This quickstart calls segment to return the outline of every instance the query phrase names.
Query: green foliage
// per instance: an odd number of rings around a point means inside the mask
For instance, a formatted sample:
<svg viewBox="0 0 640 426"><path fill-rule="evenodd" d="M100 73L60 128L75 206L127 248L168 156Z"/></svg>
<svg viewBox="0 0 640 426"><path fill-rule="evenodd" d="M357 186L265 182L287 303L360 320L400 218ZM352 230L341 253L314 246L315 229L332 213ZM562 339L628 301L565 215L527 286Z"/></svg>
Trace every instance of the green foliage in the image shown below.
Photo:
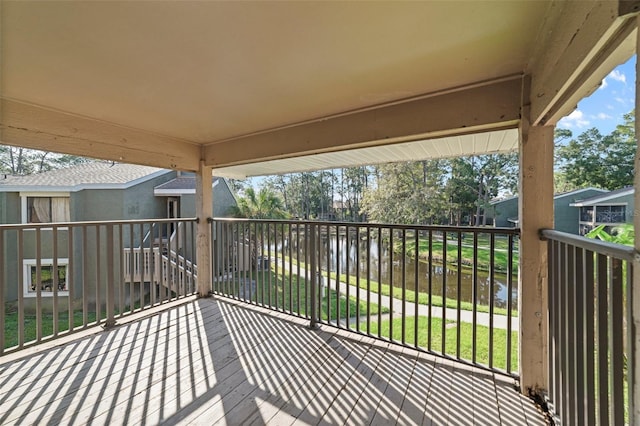
<svg viewBox="0 0 640 426"><path fill-rule="evenodd" d="M634 246L634 226L631 224L624 224L613 228L610 233L606 231L607 225L600 225L585 235L588 238L599 239L603 241L625 245L630 246Z"/></svg>
<svg viewBox="0 0 640 426"><path fill-rule="evenodd" d="M632 185L634 172L634 159L636 151L635 128L635 112L632 111L624 115L624 123L620 125L609 135L603 135L595 128L590 129L565 143L563 141L572 137L571 132L560 129L556 131L557 143L563 143L556 148L556 167L561 176L555 179L564 186L555 190L571 189L589 186L612 190Z"/></svg>
<svg viewBox="0 0 640 426"><path fill-rule="evenodd" d="M326 171L295 173L295 174L273 176L266 181L265 187L280 195L283 201L283 207L292 216L307 219L326 219L332 212L332 207L335 191L336 193L336 180L334 171Z"/></svg>
<svg viewBox="0 0 640 426"><path fill-rule="evenodd" d="M262 188L257 194L253 188L247 188L244 196L239 198L237 205L231 207L231 214L236 217L250 218L255 219L284 219L288 217L287 211L285 212L281 198L274 192L267 188Z"/></svg>
<svg viewBox="0 0 640 426"><path fill-rule="evenodd" d="M384 223L423 224L442 223L446 218L447 199L446 194L442 191L444 178L443 170L445 165L443 160L433 160L429 161L395 163L382 165L376 167L377 177L377 185L366 192L362 202L362 209L372 221Z"/></svg>
<svg viewBox="0 0 640 426"><path fill-rule="evenodd" d="M492 154L488 155L442 160L434 160L388 164L376 167L376 183L365 194L362 208L369 218L378 222L416 224L459 224L467 223L478 225L486 224L486 211L489 207L490 200L501 192L517 192L518 159L516 154Z"/></svg>

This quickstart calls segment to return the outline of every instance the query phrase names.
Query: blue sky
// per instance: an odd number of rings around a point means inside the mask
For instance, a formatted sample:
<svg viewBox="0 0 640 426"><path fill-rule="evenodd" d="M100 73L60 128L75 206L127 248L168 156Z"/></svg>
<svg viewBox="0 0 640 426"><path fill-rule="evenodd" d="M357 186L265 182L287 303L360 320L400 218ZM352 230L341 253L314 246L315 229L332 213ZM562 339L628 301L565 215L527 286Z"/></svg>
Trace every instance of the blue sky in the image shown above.
<svg viewBox="0 0 640 426"><path fill-rule="evenodd" d="M623 115L629 112L634 108L635 98L635 67L636 59L634 55L630 60L614 69L603 81L601 85L591 96L580 101L576 110L558 122L557 127L571 130L574 137L591 128L595 127L604 135L611 133L617 125L623 123Z"/></svg>

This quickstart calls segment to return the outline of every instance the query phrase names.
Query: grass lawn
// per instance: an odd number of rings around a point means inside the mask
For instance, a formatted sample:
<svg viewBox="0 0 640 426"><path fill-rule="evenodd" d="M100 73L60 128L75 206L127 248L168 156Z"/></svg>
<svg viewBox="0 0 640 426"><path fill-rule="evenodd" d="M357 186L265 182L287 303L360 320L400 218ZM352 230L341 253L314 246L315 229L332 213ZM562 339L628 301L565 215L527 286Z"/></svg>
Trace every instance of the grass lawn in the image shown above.
<svg viewBox="0 0 640 426"><path fill-rule="evenodd" d="M445 351L447 355L456 357L456 342L458 330L460 331L460 358L465 360L472 361L473 341L473 325L468 323L457 324L448 321L446 330ZM507 331L502 329L494 329L493 336L493 366L502 369L506 369ZM489 327L477 326L476 362L480 364L489 365ZM431 318L432 333L431 349L436 352L441 352L442 336L442 320L438 318ZM418 346L428 349L428 317L420 316L418 320ZM511 345L511 371L518 371L518 332L512 332ZM406 328L405 341L410 345L415 343L415 317L406 317ZM390 320L385 320L380 324L371 322L371 334L377 335L380 326L381 335L388 338L390 334ZM402 333L402 322L400 318L394 318L392 331L394 340L400 340Z"/></svg>
<svg viewBox="0 0 640 426"><path fill-rule="evenodd" d="M298 277L295 273L289 277L288 271L284 271L280 268L277 276L274 270L268 271L258 271L258 275L252 272L251 279L256 282L256 294L250 296L252 301L284 309L300 315L305 316L310 308L307 296L310 291L307 281L302 277ZM339 299L337 291L331 290L322 299L320 306L322 319L329 320L337 320L336 313L339 309L340 319L347 318L347 305L345 295L341 294ZM232 282L222 283L221 292L226 293L233 293L241 296L249 296L249 288L244 295L240 280L236 279ZM358 307L357 299L350 296L348 305L349 315L352 316L356 314ZM372 302L369 306L369 315L377 315L380 307ZM359 307L361 314L367 313L367 306L366 301L360 300ZM382 308L383 313L389 312L388 308ZM250 278L247 273L246 279Z"/></svg>
<svg viewBox="0 0 640 426"><path fill-rule="evenodd" d="M4 349L18 345L18 312L5 313L5 336ZM36 315L25 315L24 329L25 335L25 342L35 341L36 337ZM42 334L43 338L53 335L54 318L52 313L44 313L42 316ZM58 331L61 332L68 330L69 320L68 312L61 312L58 316ZM83 315L81 311L75 311L73 317L74 328L83 326ZM88 324L96 322L96 317L95 312L88 312Z"/></svg>
<svg viewBox="0 0 640 426"><path fill-rule="evenodd" d="M495 272L507 273L508 257L508 238L498 237L495 238L494 263ZM491 257L490 242L488 237L483 236L478 238L477 263L478 270L488 272L490 268ZM474 257L473 238L462 239L461 256L461 264L471 268L474 263ZM448 239L446 244L447 256L447 264L458 264L458 253L457 236L455 240ZM432 239L432 256L433 260L442 261L444 244L441 240ZM420 238L418 242L419 254L419 259L423 260L427 260L429 255L429 241L425 238ZM415 258L415 240L407 238L406 249L408 255ZM518 265L519 257L517 249L517 245L514 243L513 259L514 265ZM394 244L396 253L401 254L401 243ZM517 267L514 267L514 274L517 273Z"/></svg>

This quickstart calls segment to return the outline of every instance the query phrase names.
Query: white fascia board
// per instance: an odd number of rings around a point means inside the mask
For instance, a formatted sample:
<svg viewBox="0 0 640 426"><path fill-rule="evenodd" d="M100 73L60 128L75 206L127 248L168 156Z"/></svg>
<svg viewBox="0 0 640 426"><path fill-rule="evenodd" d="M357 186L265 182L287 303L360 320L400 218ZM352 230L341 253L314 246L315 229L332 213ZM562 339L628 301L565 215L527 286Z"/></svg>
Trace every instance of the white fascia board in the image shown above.
<svg viewBox="0 0 640 426"><path fill-rule="evenodd" d="M195 194L197 190L193 189L154 189L154 196L175 196ZM220 180L215 180L212 185L212 188L215 188L218 184Z"/></svg>
<svg viewBox="0 0 640 426"><path fill-rule="evenodd" d="M554 199L560 199L569 196L575 195L580 193L583 192L591 190L592 191L598 191L602 193L606 193L609 192L609 191L598 188L593 187L589 187L587 188L579 189L554 196Z"/></svg>
<svg viewBox="0 0 640 426"><path fill-rule="evenodd" d="M634 188L632 187L625 191L614 194L605 194L600 197L596 198L592 197L592 201L587 203L583 201L578 202L569 204L572 206L579 207L588 206L592 206L599 205L609 200L633 194ZM627 205L627 203L611 203L610 205Z"/></svg>

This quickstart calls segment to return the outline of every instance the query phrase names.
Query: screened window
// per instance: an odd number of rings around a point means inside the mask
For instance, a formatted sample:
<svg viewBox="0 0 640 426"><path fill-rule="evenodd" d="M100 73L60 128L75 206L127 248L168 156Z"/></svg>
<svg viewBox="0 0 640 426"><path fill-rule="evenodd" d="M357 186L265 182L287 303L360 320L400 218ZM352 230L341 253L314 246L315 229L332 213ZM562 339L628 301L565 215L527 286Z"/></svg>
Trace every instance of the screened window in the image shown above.
<svg viewBox="0 0 640 426"><path fill-rule="evenodd" d="M27 197L27 223L39 223L62 222L70 222L69 197Z"/></svg>
<svg viewBox="0 0 640 426"><path fill-rule="evenodd" d="M596 222L601 223L624 223L626 219L626 207L622 205L616 206L596 206Z"/></svg>

